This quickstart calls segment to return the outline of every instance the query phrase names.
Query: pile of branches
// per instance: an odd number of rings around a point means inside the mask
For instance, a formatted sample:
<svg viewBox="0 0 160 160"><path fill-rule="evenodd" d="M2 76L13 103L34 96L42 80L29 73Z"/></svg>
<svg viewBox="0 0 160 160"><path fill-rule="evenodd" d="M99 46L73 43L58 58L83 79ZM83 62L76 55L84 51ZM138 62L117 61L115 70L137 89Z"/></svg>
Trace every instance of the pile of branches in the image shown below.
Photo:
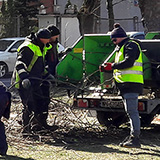
<svg viewBox="0 0 160 160"><path fill-rule="evenodd" d="M89 111L85 110L81 110L73 109L72 106L72 98L68 98L67 96L62 96L64 97L53 98L55 97L52 98L49 106L49 115L47 120L49 125L54 125L58 126L58 129L54 131L46 130L45 129L38 132L35 132L31 133L24 137L22 133L23 129L22 120L22 110L23 106L21 102L20 98L13 99L12 102L10 118L11 119L7 120L3 119L4 122L6 127L6 133L8 142L10 146L25 147L23 146L30 145L34 145L34 143L59 143L68 143L72 142L76 139L82 140L85 136L85 138L93 137L99 137L107 134L106 128L102 127L97 120L96 117L90 117L89 115Z"/></svg>
<svg viewBox="0 0 160 160"><path fill-rule="evenodd" d="M6 128L7 139L10 146L23 147L27 145L33 145L39 143L68 143L72 142L76 139L80 140L84 140L84 136L86 138L96 137L95 138L103 137L108 135L112 137L117 134L118 134L119 130L112 128L107 128L100 126L99 122L98 122L96 117L89 116L90 111L86 110L80 110L72 108L73 98L75 94L80 88L76 86L65 84L63 84L61 88L60 86L56 87L55 84L52 89L51 95L51 99L49 107L48 124L52 126L53 125L58 126L58 129L54 131L44 129L37 132L32 132L24 137L22 133L23 129L22 120L22 112L23 106L20 98L16 90L12 90L12 102L10 118L8 121L4 119L5 124ZM67 85L71 91L70 93L66 88ZM93 83L89 83L90 85ZM89 88L89 86L86 87ZM64 88L65 85L65 90Z"/></svg>

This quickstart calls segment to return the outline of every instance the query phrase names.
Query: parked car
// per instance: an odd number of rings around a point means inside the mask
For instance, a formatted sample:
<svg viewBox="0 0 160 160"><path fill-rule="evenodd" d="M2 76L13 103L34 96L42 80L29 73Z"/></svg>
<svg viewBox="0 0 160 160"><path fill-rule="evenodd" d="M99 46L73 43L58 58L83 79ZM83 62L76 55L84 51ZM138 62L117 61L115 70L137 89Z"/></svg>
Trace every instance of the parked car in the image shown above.
<svg viewBox="0 0 160 160"><path fill-rule="evenodd" d="M13 72L14 66L16 61L17 53L17 49L20 45L21 44L24 42L25 38L26 37L16 37L12 38L4 38L0 39L0 78L5 76L8 73Z"/></svg>
<svg viewBox="0 0 160 160"><path fill-rule="evenodd" d="M127 32L127 34L130 38L139 39L145 39L145 35L144 32Z"/></svg>
<svg viewBox="0 0 160 160"><path fill-rule="evenodd" d="M145 33L143 32L131 31L133 32L126 32L126 33L130 38L139 39L145 39ZM108 32L107 35L110 35L111 33L112 32Z"/></svg>

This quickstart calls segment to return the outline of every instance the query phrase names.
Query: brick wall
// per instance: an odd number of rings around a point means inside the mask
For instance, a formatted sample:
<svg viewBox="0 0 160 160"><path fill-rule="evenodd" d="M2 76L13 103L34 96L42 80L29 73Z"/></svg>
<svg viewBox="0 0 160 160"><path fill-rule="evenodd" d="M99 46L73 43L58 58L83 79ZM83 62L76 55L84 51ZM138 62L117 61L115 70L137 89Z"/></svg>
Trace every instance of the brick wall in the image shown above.
<svg viewBox="0 0 160 160"><path fill-rule="evenodd" d="M42 2L46 9L46 14L53 14L53 10L54 6L53 8L54 4L54 0L41 0L41 2Z"/></svg>

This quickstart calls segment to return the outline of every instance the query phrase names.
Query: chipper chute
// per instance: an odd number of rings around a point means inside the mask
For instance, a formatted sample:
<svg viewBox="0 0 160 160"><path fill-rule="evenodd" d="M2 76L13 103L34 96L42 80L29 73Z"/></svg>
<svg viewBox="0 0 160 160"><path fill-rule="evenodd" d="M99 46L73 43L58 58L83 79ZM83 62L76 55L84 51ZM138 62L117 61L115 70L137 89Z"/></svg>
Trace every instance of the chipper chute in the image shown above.
<svg viewBox="0 0 160 160"><path fill-rule="evenodd" d="M83 82L86 78L90 78L94 81L100 80L99 75L99 66L108 56L112 51L114 49L114 45L111 41L109 35L105 34L87 34L82 37L81 36L72 47L72 51L65 55L60 62L57 67L57 75L58 79L63 81L68 82L75 84L78 84Z"/></svg>

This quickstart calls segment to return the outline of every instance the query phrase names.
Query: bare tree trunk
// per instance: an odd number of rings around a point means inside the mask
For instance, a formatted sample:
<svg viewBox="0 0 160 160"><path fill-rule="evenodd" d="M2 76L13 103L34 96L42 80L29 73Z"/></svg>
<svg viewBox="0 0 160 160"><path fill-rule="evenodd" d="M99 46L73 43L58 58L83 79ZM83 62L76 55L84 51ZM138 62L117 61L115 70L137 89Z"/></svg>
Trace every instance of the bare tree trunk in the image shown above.
<svg viewBox="0 0 160 160"><path fill-rule="evenodd" d="M145 27L147 32L154 31L160 31L160 0L139 0L139 6L141 11L144 27Z"/></svg>
<svg viewBox="0 0 160 160"><path fill-rule="evenodd" d="M77 15L77 17L79 21L79 27L81 35L83 35L87 33L95 33L97 32L96 28L97 28L96 24L96 20L94 20L98 18L96 17L99 17L100 13L100 0L84 0L83 5L80 9L80 10Z"/></svg>
<svg viewBox="0 0 160 160"><path fill-rule="evenodd" d="M111 31L113 29L114 21L114 17L113 6L113 2L112 4L113 0L107 0L107 7L108 11L109 23L109 30Z"/></svg>

